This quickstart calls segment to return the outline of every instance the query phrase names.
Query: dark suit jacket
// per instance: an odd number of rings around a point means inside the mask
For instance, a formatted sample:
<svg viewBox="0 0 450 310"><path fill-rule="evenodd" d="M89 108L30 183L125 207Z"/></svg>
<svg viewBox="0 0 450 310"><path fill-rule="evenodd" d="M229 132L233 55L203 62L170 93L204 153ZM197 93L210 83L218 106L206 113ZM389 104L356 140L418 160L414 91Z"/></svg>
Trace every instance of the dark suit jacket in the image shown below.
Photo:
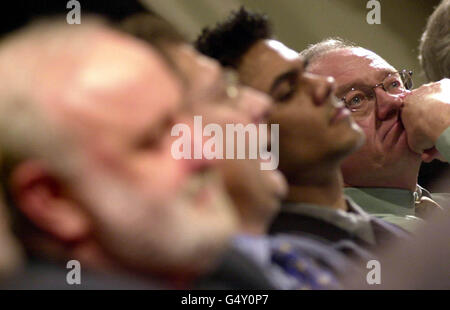
<svg viewBox="0 0 450 310"><path fill-rule="evenodd" d="M197 280L194 286L197 289L225 290L230 289L261 290L271 290L276 289L266 277L260 267L243 253L231 246L230 249L225 253L216 269L208 275Z"/></svg>
<svg viewBox="0 0 450 310"><path fill-rule="evenodd" d="M170 288L161 281L154 279L144 280L135 278L129 275L119 274L105 274L81 268L81 284L68 285L66 278L67 274L70 270L65 268L65 266L53 262L45 261L41 259L32 258L28 262L24 270L8 278L0 284L0 290L145 290L166 289Z"/></svg>
<svg viewBox="0 0 450 310"><path fill-rule="evenodd" d="M330 242L338 249L347 254L365 260L373 257L382 248L388 245L393 241L404 238L409 239L408 233L402 229L374 217L370 216L370 224L372 228L375 239L375 243L370 243L353 233L338 226L334 223L320 218L287 210L282 207L281 211L271 224L269 231L270 234L284 233L289 234L300 235ZM354 212L358 209L358 212L364 212L360 208L353 209L354 202L349 201L350 212Z"/></svg>

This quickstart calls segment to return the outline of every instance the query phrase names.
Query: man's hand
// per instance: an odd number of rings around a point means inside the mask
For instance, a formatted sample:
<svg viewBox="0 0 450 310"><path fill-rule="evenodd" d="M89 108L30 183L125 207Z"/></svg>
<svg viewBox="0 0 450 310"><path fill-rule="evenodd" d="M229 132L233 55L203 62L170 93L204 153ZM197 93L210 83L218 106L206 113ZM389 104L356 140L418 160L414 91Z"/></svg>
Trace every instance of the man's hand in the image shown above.
<svg viewBox="0 0 450 310"><path fill-rule="evenodd" d="M408 144L413 151L423 155L423 160L430 161L435 158L440 158L438 153L434 148L436 142L439 137L450 125L450 79L443 79L441 81L424 85L412 91L405 97L404 106L401 113L401 118L407 134Z"/></svg>

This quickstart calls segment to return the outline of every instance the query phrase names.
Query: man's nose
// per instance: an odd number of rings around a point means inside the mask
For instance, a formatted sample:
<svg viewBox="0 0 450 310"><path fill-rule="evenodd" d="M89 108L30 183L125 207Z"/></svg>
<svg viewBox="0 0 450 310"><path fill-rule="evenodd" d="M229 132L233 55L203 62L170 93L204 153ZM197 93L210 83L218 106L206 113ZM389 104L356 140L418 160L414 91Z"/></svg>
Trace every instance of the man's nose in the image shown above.
<svg viewBox="0 0 450 310"><path fill-rule="evenodd" d="M267 117L273 107L273 103L269 96L263 93L248 87L242 87L240 97L237 103L237 106L239 110L250 118L251 122L259 124L266 122Z"/></svg>
<svg viewBox="0 0 450 310"><path fill-rule="evenodd" d="M310 73L304 73L303 77L302 79L306 86L307 91L313 99L313 101L316 106L320 106L327 102L327 100L330 96L330 95L334 93L336 87L334 78L327 76L323 76Z"/></svg>
<svg viewBox="0 0 450 310"><path fill-rule="evenodd" d="M391 94L385 91L381 87L377 87L374 91L376 96L376 111L375 111L377 119L382 120L390 119L397 116L403 104L404 94Z"/></svg>

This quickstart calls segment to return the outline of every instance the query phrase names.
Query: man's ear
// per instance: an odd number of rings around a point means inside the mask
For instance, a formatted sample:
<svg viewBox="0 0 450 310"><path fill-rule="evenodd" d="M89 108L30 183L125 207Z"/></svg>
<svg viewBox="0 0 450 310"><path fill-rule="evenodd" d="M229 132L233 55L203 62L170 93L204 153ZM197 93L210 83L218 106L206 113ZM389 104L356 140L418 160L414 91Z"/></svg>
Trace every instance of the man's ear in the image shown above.
<svg viewBox="0 0 450 310"><path fill-rule="evenodd" d="M10 176L9 186L17 207L26 218L38 228L63 242L73 242L86 238L90 231L90 222L88 217L79 204L68 196L63 187L48 171L43 164L37 161L25 161L14 168Z"/></svg>

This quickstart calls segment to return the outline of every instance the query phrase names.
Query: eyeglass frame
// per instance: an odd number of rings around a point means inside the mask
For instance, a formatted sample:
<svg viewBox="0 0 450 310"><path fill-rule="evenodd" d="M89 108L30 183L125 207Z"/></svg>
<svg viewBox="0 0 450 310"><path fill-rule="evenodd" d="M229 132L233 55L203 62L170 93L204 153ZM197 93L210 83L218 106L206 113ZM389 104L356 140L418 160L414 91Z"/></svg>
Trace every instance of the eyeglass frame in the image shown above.
<svg viewBox="0 0 450 310"><path fill-rule="evenodd" d="M387 93L389 93L386 89L385 85L384 84L387 78L393 75L398 73L400 76L400 78L404 88L404 91L411 90L413 86L413 81L412 79L413 71L411 70L402 69L404 70L389 73L383 80L383 81L370 88L371 89L373 94L373 98L375 98L375 103L377 99L376 97L375 90L375 89L381 86L383 90ZM346 100L347 95L352 91L357 90L359 90L357 88L353 88L348 91L347 90L346 96L345 96L340 99L350 111L355 112L347 105L349 105ZM409 76L409 79L410 83L406 83L405 80L405 76ZM365 97L370 98L365 94L364 93Z"/></svg>

